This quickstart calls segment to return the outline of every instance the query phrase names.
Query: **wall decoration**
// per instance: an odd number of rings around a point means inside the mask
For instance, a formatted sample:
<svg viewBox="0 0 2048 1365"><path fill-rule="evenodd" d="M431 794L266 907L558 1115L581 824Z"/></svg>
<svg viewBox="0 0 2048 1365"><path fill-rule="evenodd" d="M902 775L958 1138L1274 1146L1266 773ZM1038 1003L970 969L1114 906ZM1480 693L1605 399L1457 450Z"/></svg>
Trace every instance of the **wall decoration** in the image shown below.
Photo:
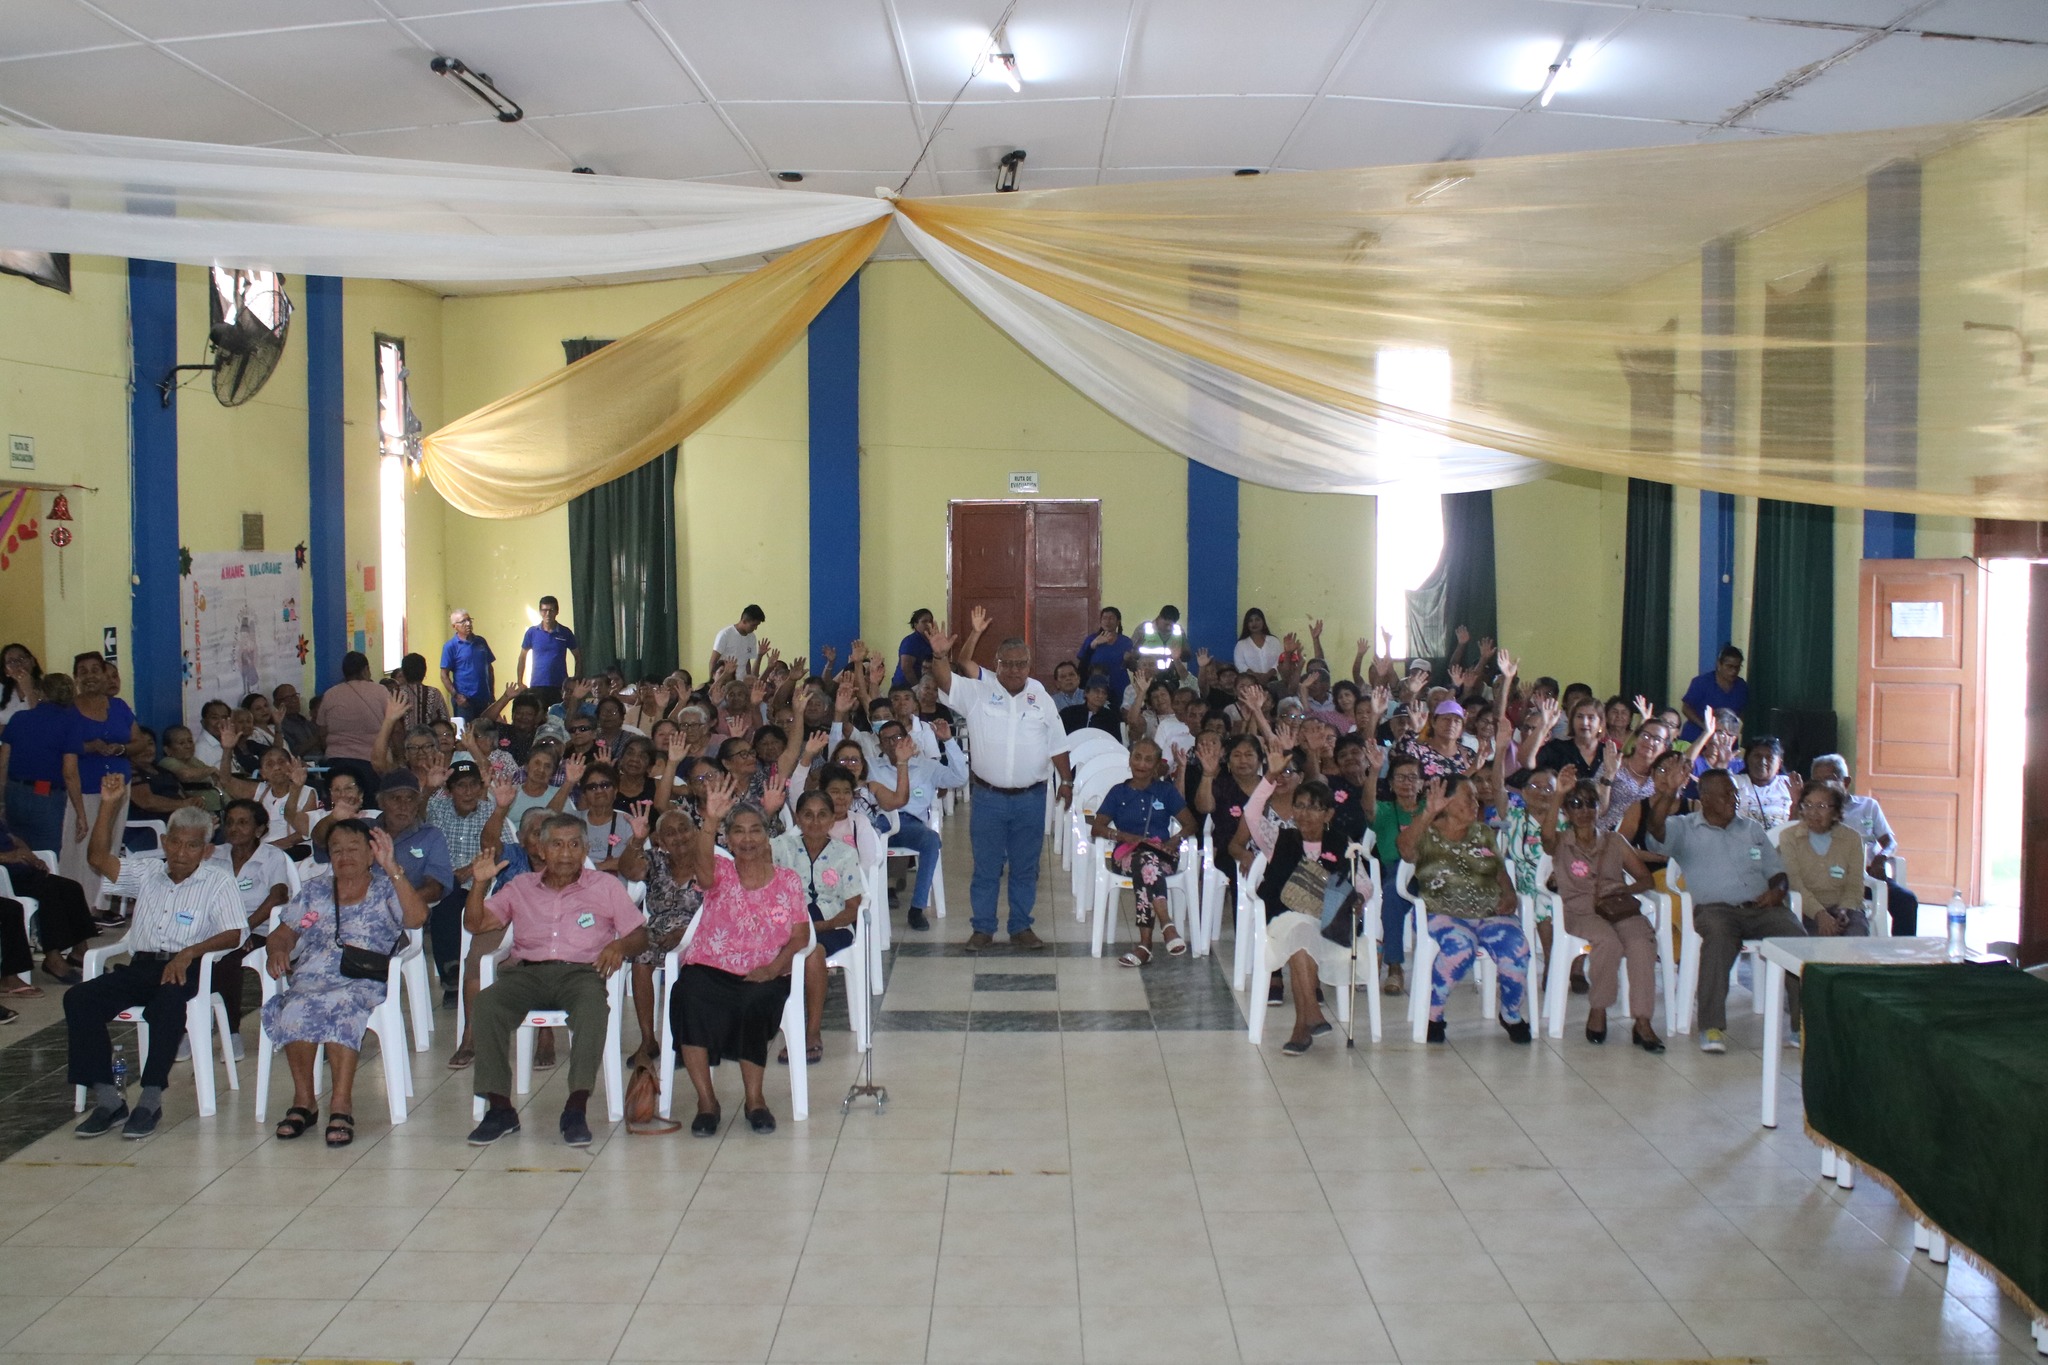
<svg viewBox="0 0 2048 1365"><path fill-rule="evenodd" d="M300 605L308 595L304 571L296 566L290 553L223 552L191 554L182 592L182 635L184 715L188 724L196 724L202 703L217 698L236 705L247 692L269 692L282 683L303 684L304 621Z"/></svg>

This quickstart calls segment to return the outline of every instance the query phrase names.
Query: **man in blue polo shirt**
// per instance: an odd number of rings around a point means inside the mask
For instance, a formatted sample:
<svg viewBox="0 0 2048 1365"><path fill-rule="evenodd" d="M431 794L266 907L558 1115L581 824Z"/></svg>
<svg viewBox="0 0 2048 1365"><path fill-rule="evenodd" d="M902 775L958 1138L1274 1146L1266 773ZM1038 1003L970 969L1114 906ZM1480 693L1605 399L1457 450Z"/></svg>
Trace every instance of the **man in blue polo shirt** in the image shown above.
<svg viewBox="0 0 2048 1365"><path fill-rule="evenodd" d="M449 695L455 715L467 722L476 719L495 699L494 653L485 638L475 634L472 619L468 611L457 608L450 617L455 634L444 644L441 659L444 686Z"/></svg>
<svg viewBox="0 0 2048 1365"><path fill-rule="evenodd" d="M538 601L540 624L529 628L522 641L518 672L531 692L539 695L543 710L559 702L568 677L573 673L580 673L580 651L574 631L558 622L559 602L554 596L544 596Z"/></svg>

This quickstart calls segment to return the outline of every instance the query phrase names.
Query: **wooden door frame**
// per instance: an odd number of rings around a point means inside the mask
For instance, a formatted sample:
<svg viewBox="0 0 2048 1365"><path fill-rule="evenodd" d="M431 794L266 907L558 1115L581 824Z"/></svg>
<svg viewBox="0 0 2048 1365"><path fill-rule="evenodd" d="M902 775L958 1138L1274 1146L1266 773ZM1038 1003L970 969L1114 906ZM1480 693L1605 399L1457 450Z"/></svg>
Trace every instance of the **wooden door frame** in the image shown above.
<svg viewBox="0 0 2048 1365"><path fill-rule="evenodd" d="M1090 547L1089 576L1096 589L1095 599L1091 604L1091 616L1101 611L1102 498L1050 498L1018 497L1013 498L961 498L948 500L945 539L945 597L950 617L955 605L953 576L954 560L954 510L959 507L1035 506L1040 505L1093 506L1095 534ZM1036 561L1036 531L1034 515L1027 511L1024 556L1027 576L1033 572ZM1036 620L1027 577L1026 608L1026 641L1035 645ZM963 619L956 623L949 620L947 626L963 639L968 630L968 623ZM1040 680L1050 686L1050 678Z"/></svg>

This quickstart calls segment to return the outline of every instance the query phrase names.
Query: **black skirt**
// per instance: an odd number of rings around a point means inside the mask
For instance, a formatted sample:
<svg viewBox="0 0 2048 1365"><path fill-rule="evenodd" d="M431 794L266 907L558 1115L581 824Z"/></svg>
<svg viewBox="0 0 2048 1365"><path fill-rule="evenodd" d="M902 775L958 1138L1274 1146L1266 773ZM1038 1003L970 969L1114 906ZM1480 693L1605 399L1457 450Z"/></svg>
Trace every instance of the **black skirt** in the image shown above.
<svg viewBox="0 0 2048 1365"><path fill-rule="evenodd" d="M727 1057L758 1066L766 1065L768 1046L781 1030L782 1013L792 984L788 975L758 983L704 964L687 964L682 969L671 1003L671 1025L679 1047L705 1047L713 1064Z"/></svg>

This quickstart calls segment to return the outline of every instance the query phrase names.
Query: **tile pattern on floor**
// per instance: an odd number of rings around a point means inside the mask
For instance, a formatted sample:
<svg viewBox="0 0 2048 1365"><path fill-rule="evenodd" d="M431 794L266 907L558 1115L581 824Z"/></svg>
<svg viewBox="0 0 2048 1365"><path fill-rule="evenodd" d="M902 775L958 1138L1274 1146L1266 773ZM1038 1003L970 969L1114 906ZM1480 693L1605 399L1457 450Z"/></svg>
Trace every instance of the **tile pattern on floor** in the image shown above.
<svg viewBox="0 0 2048 1365"><path fill-rule="evenodd" d="M811 1071L812 1117L792 1122L782 1068L768 1082L782 1128L766 1139L730 1125L714 1140L635 1136L606 1123L587 1152L555 1140L562 1072L541 1073L521 1134L471 1150L467 1075L446 1070L447 1031L411 1063L417 1091L409 1123L388 1126L374 1066L362 1073L357 1144L341 1152L271 1138L252 1113L250 1068L213 1118L197 1120L181 1067L162 1134L146 1144L80 1143L60 1128L0 1164L0 1361L309 1359L790 1362L1285 1362L1767 1357L1775 1364L2032 1360L2027 1324L1981 1273L1910 1256L1911 1225L1873 1181L1847 1193L1818 1181L1813 1148L1797 1130L1756 1128L1756 1018L1737 1011L1737 1049L1715 1058L1680 1043L1662 1058L1567 1038L1517 1049L1460 993L1446 1048L1389 1040L1281 1057L1282 1028L1251 1049L1220 958L1164 960L1137 972L1091 956L1060 883L1038 918L1050 952L966 955L966 831L955 823L948 890L956 913L923 936L899 927L873 1060L888 1112L836 1104L854 1069L835 983L826 1061ZM738 1113L737 1075L719 1078L726 1115ZM1797 1114L1796 1067L1784 1099Z"/></svg>

